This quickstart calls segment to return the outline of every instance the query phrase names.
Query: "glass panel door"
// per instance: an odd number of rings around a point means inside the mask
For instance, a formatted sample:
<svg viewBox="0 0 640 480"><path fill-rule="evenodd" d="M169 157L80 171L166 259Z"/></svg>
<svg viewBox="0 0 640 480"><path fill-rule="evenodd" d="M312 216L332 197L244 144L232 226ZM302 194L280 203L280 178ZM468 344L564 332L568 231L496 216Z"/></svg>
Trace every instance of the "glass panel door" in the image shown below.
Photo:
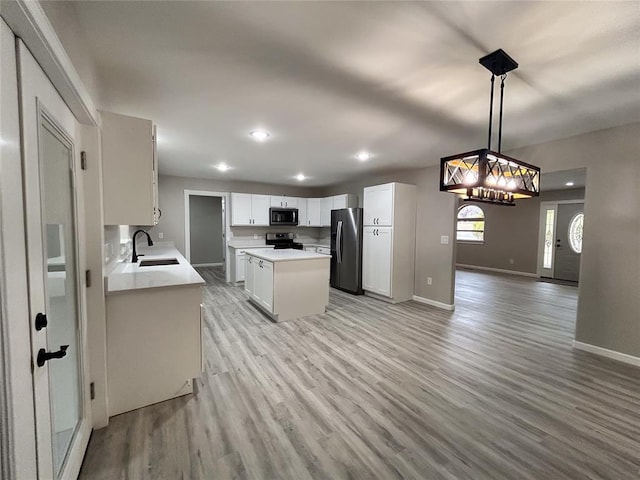
<svg viewBox="0 0 640 480"><path fill-rule="evenodd" d="M75 220L72 146L43 115L39 130L40 144L43 221L45 229L47 325L47 350L53 352L66 350L66 356L49 362L49 378L53 460L55 474L59 475L82 417L81 407L82 403L81 374L79 349L78 278L75 237Z"/></svg>

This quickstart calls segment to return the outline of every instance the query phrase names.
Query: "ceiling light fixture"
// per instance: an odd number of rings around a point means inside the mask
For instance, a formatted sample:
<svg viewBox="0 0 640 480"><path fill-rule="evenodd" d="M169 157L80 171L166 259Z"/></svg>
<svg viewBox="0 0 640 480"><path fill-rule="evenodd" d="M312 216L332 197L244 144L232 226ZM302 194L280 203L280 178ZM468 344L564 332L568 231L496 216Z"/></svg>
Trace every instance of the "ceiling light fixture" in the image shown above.
<svg viewBox="0 0 640 480"><path fill-rule="evenodd" d="M565 185L569 187L574 186L574 182L570 181L568 182L566 182Z"/></svg>
<svg viewBox="0 0 640 480"><path fill-rule="evenodd" d="M444 191L464 195L464 200L514 206L517 199L539 196L540 186L540 168L505 155L501 153L504 83L508 72L516 69L519 65L501 49L481 58L479 62L491 72L491 91L489 117L488 144L486 148L441 158L440 191ZM491 150L495 75L501 77L498 146L497 152Z"/></svg>
<svg viewBox="0 0 640 480"><path fill-rule="evenodd" d="M215 166L219 171L223 172L228 171L230 168L226 163L222 162Z"/></svg>
<svg viewBox="0 0 640 480"><path fill-rule="evenodd" d="M297 175L296 176L295 178L299 181L304 181L306 178L304 174L301 173Z"/></svg>
<svg viewBox="0 0 640 480"><path fill-rule="evenodd" d="M366 161L370 159L372 155L365 151L361 151L356 154L356 158L361 161Z"/></svg>
<svg viewBox="0 0 640 480"><path fill-rule="evenodd" d="M255 140L261 142L262 142L266 140L270 137L270 135L267 131L263 130L255 130L250 132L250 136Z"/></svg>

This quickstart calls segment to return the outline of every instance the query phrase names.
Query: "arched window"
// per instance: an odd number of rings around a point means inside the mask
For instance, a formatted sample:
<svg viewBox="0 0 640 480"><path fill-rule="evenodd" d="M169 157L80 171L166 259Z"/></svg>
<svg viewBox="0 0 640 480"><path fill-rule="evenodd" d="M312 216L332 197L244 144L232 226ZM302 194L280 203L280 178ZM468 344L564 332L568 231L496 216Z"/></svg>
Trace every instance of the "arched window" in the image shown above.
<svg viewBox="0 0 640 480"><path fill-rule="evenodd" d="M569 227L568 235L570 247L574 253L581 254L582 248L583 229L584 213L579 213L574 216L570 222Z"/></svg>
<svg viewBox="0 0 640 480"><path fill-rule="evenodd" d="M457 241L482 243L484 240L484 227L485 223L483 210L479 207L475 205L465 205L459 208L457 216L457 233L456 237Z"/></svg>

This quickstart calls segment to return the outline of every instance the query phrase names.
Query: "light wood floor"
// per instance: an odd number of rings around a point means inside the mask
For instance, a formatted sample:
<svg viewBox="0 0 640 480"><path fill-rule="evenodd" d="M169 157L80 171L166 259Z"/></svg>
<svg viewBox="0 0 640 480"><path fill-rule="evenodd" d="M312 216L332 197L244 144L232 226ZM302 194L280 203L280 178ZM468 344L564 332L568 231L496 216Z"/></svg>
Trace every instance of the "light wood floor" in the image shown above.
<svg viewBox="0 0 640 480"><path fill-rule="evenodd" d="M199 269L206 278L206 373L197 383L197 393L111 418L109 427L93 432L81 474L85 479L306 479L310 478L415 479L640 479L640 370L572 349L577 290L573 287L539 282L525 278L458 271L456 312L449 312L412 302L393 305L332 290L330 308L324 314L274 325L246 300L242 289L224 284L219 269Z"/></svg>

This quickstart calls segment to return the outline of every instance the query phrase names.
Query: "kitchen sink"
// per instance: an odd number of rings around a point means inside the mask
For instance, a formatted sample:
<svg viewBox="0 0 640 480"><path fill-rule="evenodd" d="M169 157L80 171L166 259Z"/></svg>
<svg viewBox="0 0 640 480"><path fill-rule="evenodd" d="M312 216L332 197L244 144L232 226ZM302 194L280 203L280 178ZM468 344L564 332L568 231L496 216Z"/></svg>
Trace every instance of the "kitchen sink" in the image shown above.
<svg viewBox="0 0 640 480"><path fill-rule="evenodd" d="M160 259L144 260L140 261L139 267L149 266L153 266L174 265L178 265L179 261L175 258L168 258L166 259Z"/></svg>

